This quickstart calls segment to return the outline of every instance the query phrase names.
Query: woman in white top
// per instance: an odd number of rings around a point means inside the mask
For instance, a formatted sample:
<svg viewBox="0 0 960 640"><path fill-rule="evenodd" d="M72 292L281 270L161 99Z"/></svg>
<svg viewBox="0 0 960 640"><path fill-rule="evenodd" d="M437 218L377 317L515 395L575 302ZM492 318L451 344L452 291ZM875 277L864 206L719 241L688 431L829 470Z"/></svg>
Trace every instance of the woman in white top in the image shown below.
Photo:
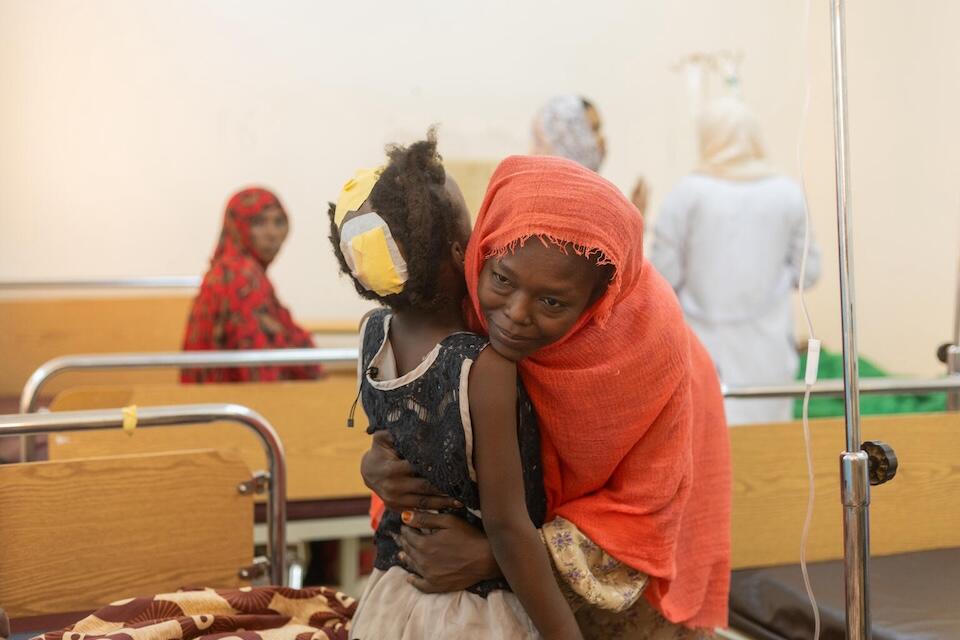
<svg viewBox="0 0 960 640"><path fill-rule="evenodd" d="M802 188L790 178L776 173L766 160L755 117L739 99L723 97L706 106L698 121L701 164L694 173L683 178L666 198L655 224L651 260L673 287L688 320L713 357L723 383L730 387L783 384L794 380L798 366L790 292L799 286L805 227L805 200ZM725 404L729 425L791 420L792 400L728 400ZM819 248L811 238L804 285L814 285L820 274Z"/></svg>

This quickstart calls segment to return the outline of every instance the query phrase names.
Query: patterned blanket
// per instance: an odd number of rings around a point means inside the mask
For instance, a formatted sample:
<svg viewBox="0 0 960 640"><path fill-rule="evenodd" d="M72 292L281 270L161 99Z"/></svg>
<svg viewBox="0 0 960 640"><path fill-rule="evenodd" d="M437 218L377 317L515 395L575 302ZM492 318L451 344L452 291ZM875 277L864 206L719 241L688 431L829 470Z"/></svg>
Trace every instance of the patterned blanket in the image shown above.
<svg viewBox="0 0 960 640"><path fill-rule="evenodd" d="M356 608L355 599L325 588L292 589L280 587L247 587L233 590L183 589L173 593L118 601L100 609L65 630L45 633L34 640L347 640L351 618Z"/></svg>

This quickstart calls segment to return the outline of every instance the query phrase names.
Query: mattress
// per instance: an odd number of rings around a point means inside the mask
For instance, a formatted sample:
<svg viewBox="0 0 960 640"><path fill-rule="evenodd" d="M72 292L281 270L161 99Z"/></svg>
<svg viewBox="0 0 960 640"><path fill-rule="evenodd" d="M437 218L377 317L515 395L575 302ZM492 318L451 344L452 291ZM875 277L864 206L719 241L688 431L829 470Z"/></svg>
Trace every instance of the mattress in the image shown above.
<svg viewBox="0 0 960 640"><path fill-rule="evenodd" d="M960 547L872 558L870 566L869 595L874 640L923 640L960 638ZM730 602L730 626L758 640L809 640L813 633L813 616L804 588L799 564L766 568L735 571L732 576ZM843 640L845 636L843 564L837 561L809 564L809 570L822 621L822 640Z"/></svg>

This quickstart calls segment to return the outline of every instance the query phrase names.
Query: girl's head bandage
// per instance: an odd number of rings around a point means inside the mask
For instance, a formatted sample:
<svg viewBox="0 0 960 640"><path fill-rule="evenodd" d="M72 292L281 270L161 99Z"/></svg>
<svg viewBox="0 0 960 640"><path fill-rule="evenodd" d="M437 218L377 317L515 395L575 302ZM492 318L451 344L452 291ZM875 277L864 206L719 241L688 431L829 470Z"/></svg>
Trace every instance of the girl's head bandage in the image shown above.
<svg viewBox="0 0 960 640"><path fill-rule="evenodd" d="M340 239L339 246L352 275L364 288L382 296L401 293L408 278L406 263L385 220L375 212L356 213L365 203L383 171L383 166L373 169L359 169L344 186L338 198L335 210L334 221L339 230Z"/></svg>
<svg viewBox="0 0 960 640"><path fill-rule="evenodd" d="M382 296L401 293L408 278L406 264L392 235L388 224L375 211L353 217L346 221L340 229L340 248L353 276L367 289Z"/></svg>

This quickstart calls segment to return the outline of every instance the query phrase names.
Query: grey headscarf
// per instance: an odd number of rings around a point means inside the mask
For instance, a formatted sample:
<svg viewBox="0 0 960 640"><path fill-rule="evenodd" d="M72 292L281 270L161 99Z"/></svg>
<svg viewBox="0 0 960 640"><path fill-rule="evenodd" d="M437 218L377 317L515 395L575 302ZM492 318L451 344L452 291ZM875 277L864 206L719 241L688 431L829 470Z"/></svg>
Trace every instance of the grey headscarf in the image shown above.
<svg viewBox="0 0 960 640"><path fill-rule="evenodd" d="M587 116L587 110L581 97L574 95L563 95L550 100L538 113L534 122L534 154L553 155L573 160L594 171L598 171L603 159L596 137Z"/></svg>

